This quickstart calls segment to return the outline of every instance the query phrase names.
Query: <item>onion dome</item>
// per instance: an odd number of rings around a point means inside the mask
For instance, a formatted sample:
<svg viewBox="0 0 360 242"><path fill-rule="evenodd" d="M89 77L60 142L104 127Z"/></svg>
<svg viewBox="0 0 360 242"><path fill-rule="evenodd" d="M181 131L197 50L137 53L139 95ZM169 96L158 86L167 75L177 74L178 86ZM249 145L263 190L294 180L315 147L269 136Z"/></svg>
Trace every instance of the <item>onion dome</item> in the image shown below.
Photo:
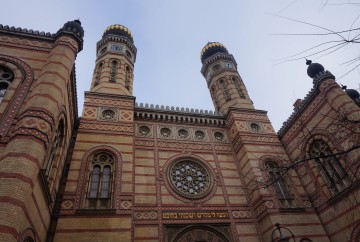
<svg viewBox="0 0 360 242"><path fill-rule="evenodd" d="M66 23L64 25L62 29L66 30L70 30L74 31L78 33L80 37L83 37L84 35L84 30L82 26L81 27L81 23L80 20L75 20L73 21L69 21Z"/></svg>
<svg viewBox="0 0 360 242"><path fill-rule="evenodd" d="M133 36L130 30L126 27L122 25L116 24L115 24L106 28L103 34L102 38L106 37L108 35L115 35L123 37L127 37L132 43L134 43Z"/></svg>
<svg viewBox="0 0 360 242"><path fill-rule="evenodd" d="M313 78L318 74L324 71L325 70L323 66L321 64L317 63L312 63L312 61L310 60L306 60L306 64L308 65L307 72L308 76L312 78Z"/></svg>
<svg viewBox="0 0 360 242"><path fill-rule="evenodd" d="M358 100L360 99L360 95L358 91L354 89L346 89L345 91L350 98L354 100Z"/></svg>
<svg viewBox="0 0 360 242"><path fill-rule="evenodd" d="M218 42L208 42L203 48L201 52L201 53L200 57L203 64L205 60L211 56L217 53L224 53L228 54L228 51L224 45Z"/></svg>

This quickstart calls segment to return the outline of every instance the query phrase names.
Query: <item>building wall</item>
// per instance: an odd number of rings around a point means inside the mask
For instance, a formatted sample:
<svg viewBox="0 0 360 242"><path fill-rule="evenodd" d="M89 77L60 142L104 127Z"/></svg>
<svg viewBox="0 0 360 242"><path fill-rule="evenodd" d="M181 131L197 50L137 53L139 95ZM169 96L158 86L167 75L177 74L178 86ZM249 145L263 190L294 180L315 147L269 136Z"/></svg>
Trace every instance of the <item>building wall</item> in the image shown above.
<svg viewBox="0 0 360 242"><path fill-rule="evenodd" d="M0 141L1 145L0 162L1 181L0 196L1 207L0 230L0 241L14 241L23 239L28 236L39 241L44 241L49 228L50 219L58 188L64 162L62 155L68 146L76 113L76 102L71 95L77 90L73 90L71 75L78 45L74 39L64 35L56 37L49 35L41 35L30 31L14 30L1 26L1 36L0 43L1 47L0 64L12 70L15 76L13 82L0 105ZM46 165L49 154L49 148L53 143L53 138L61 118L66 124L66 130L62 144L58 151L57 162L52 165L51 173L44 183L39 178L40 172ZM49 93L49 86L53 92Z"/></svg>
<svg viewBox="0 0 360 242"><path fill-rule="evenodd" d="M296 172L301 178L301 183L324 228L331 241L356 241L353 232L359 222L358 194L358 165L355 163L359 160L360 154L357 148L359 140L358 137L359 125L354 121L359 120L360 114L359 108L355 103L335 82L333 76L326 72L321 76L314 79L314 89L295 114L297 114L282 131L281 136L281 140L290 158L294 161L299 161L303 160L296 168ZM336 157L345 170L348 177L342 179L342 181L347 181L347 185L342 186L338 191L334 191L326 180L324 175L314 159L307 159L311 157L310 146L313 140L323 139L329 146L333 154L340 153Z"/></svg>

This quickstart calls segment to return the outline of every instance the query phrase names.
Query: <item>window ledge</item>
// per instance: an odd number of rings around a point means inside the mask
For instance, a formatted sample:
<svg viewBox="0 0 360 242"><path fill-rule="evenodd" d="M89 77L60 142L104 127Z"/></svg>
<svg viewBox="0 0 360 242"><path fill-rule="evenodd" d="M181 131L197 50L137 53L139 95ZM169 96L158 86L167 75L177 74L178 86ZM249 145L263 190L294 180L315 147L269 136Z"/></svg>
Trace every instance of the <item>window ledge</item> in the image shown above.
<svg viewBox="0 0 360 242"><path fill-rule="evenodd" d="M297 213L304 212L305 210L305 208L280 208L280 212L286 212Z"/></svg>
<svg viewBox="0 0 360 242"><path fill-rule="evenodd" d="M98 208L100 209L92 208L85 208L83 209L78 209L76 210L76 214L80 214L78 215L85 214L97 214L95 215L104 214L114 214L116 213L116 209L104 208Z"/></svg>
<svg viewBox="0 0 360 242"><path fill-rule="evenodd" d="M338 203L341 200L343 199L352 192L356 189L359 188L360 184L360 180L359 179L355 181L351 184L351 185L345 188L341 191L339 192L335 195L330 198L327 202L330 206L331 205Z"/></svg>
<svg viewBox="0 0 360 242"><path fill-rule="evenodd" d="M52 203L51 193L50 192L48 183L47 178L45 174L46 170L44 169L40 169L40 171L38 175L40 182L41 187L45 197L45 198L49 205L50 204Z"/></svg>

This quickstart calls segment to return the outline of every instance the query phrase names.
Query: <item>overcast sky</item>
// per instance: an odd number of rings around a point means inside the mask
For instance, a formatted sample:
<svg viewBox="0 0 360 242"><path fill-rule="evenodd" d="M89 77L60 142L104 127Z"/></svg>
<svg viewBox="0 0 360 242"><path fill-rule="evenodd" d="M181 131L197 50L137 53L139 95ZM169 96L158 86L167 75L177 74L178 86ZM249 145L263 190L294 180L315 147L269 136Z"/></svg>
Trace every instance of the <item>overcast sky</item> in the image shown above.
<svg viewBox="0 0 360 242"><path fill-rule="evenodd" d="M304 97L312 87L312 80L306 75L305 59L283 62L277 60L288 57L329 40L339 40L339 37L323 36L292 36L275 34L324 33L329 32L319 28L276 16L277 15L306 22L336 31L340 31L359 26L358 18L360 7L356 5L339 5L334 3L349 2L349 0L231 0L139 0L93 1L10 0L2 2L1 24L55 33L68 20L80 19L85 30L84 49L79 54L76 61L79 113L82 113L84 91L89 91L95 61L96 43L100 39L105 28L112 24L122 24L132 31L138 52L135 67L134 94L137 102L202 109L214 110L206 83L200 72L201 66L200 51L207 42L217 41L223 43L238 62L238 70L257 109L267 110L275 129L278 130L291 113L296 99ZM307 58L320 63L338 78L347 73L354 65L347 65L342 63L359 56L359 46L349 45L334 53L323 56L318 55ZM360 71L356 69L337 81L351 88L359 88ZM305 57L305 53L296 57Z"/></svg>

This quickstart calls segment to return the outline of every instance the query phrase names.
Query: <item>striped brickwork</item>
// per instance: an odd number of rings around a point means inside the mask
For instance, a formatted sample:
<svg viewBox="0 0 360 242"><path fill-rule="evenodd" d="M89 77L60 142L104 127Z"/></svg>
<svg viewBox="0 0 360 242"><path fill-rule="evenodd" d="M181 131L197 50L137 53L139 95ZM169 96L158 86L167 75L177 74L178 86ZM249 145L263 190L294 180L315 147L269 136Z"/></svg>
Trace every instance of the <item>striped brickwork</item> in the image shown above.
<svg viewBox="0 0 360 242"><path fill-rule="evenodd" d="M346 187L341 191L334 193L325 180L314 160L305 161L298 167L297 172L301 178L301 184L306 192L325 230L331 241L355 241L355 237L358 236L357 228L360 221L358 200L359 198L357 162L360 157L360 153L358 148L346 153L346 151L359 145L359 140L357 134L359 130L359 125L355 123L347 122L347 120L359 120L360 114L359 108L335 82L331 77L323 78L319 77L315 83L315 89L306 101L308 104L298 111L298 115L290 121L288 128L281 133L281 140L290 158L295 161L310 157L309 148L311 141L317 139L322 139L328 143L333 153L344 152L337 157L349 176L348 183Z"/></svg>
<svg viewBox="0 0 360 242"><path fill-rule="evenodd" d="M232 139L240 174L249 198L249 204L252 209L257 222L258 233L265 238L270 238L276 221L292 229L300 225L304 229L295 234L300 238L306 237L318 241L328 241L327 237L318 218L312 209L308 208L308 199L300 183L299 177L291 171L283 177L294 199L295 206L291 207L286 207L279 202L271 185L265 188L265 182L269 184L264 161L271 160L282 166L289 163L289 159L274 131L265 111L252 110L247 111L232 109L228 117L229 133ZM258 130L252 130L252 124L256 123L261 128ZM313 230L314 233L308 232Z"/></svg>
<svg viewBox="0 0 360 242"><path fill-rule="evenodd" d="M27 34L16 31L2 30L0 41L1 48L0 63L13 71L15 75L14 81L7 92L4 99L0 104L0 141L1 145L0 162L0 217L0 241L17 241L29 236L38 241L45 241L49 226L53 203L53 199L49 201L43 190L48 190L48 194L53 198L56 197L64 159L60 159L53 170L53 178L51 187L46 186L38 180L39 171L44 168L49 146L61 116L67 124L67 131L61 153L67 149L71 134L75 112L75 101L72 95L74 91L71 75L75 58L78 51L78 43L71 37L64 35L56 37L50 36L37 36L33 34Z"/></svg>
<svg viewBox="0 0 360 242"><path fill-rule="evenodd" d="M130 241L132 236L131 215L133 200L133 156L134 158L133 115L134 101L132 97L121 96L117 95L106 95L95 93L86 93L83 114L79 127L66 185L54 241L74 241L82 239L93 241L104 239L108 241ZM91 159L92 155L100 151L106 151L111 153L115 158L116 164L114 168L113 184L111 204L108 208L102 211L86 207L86 199L88 191L88 185ZM116 115L113 120L105 120L101 119L101 112L108 109L113 110Z"/></svg>

